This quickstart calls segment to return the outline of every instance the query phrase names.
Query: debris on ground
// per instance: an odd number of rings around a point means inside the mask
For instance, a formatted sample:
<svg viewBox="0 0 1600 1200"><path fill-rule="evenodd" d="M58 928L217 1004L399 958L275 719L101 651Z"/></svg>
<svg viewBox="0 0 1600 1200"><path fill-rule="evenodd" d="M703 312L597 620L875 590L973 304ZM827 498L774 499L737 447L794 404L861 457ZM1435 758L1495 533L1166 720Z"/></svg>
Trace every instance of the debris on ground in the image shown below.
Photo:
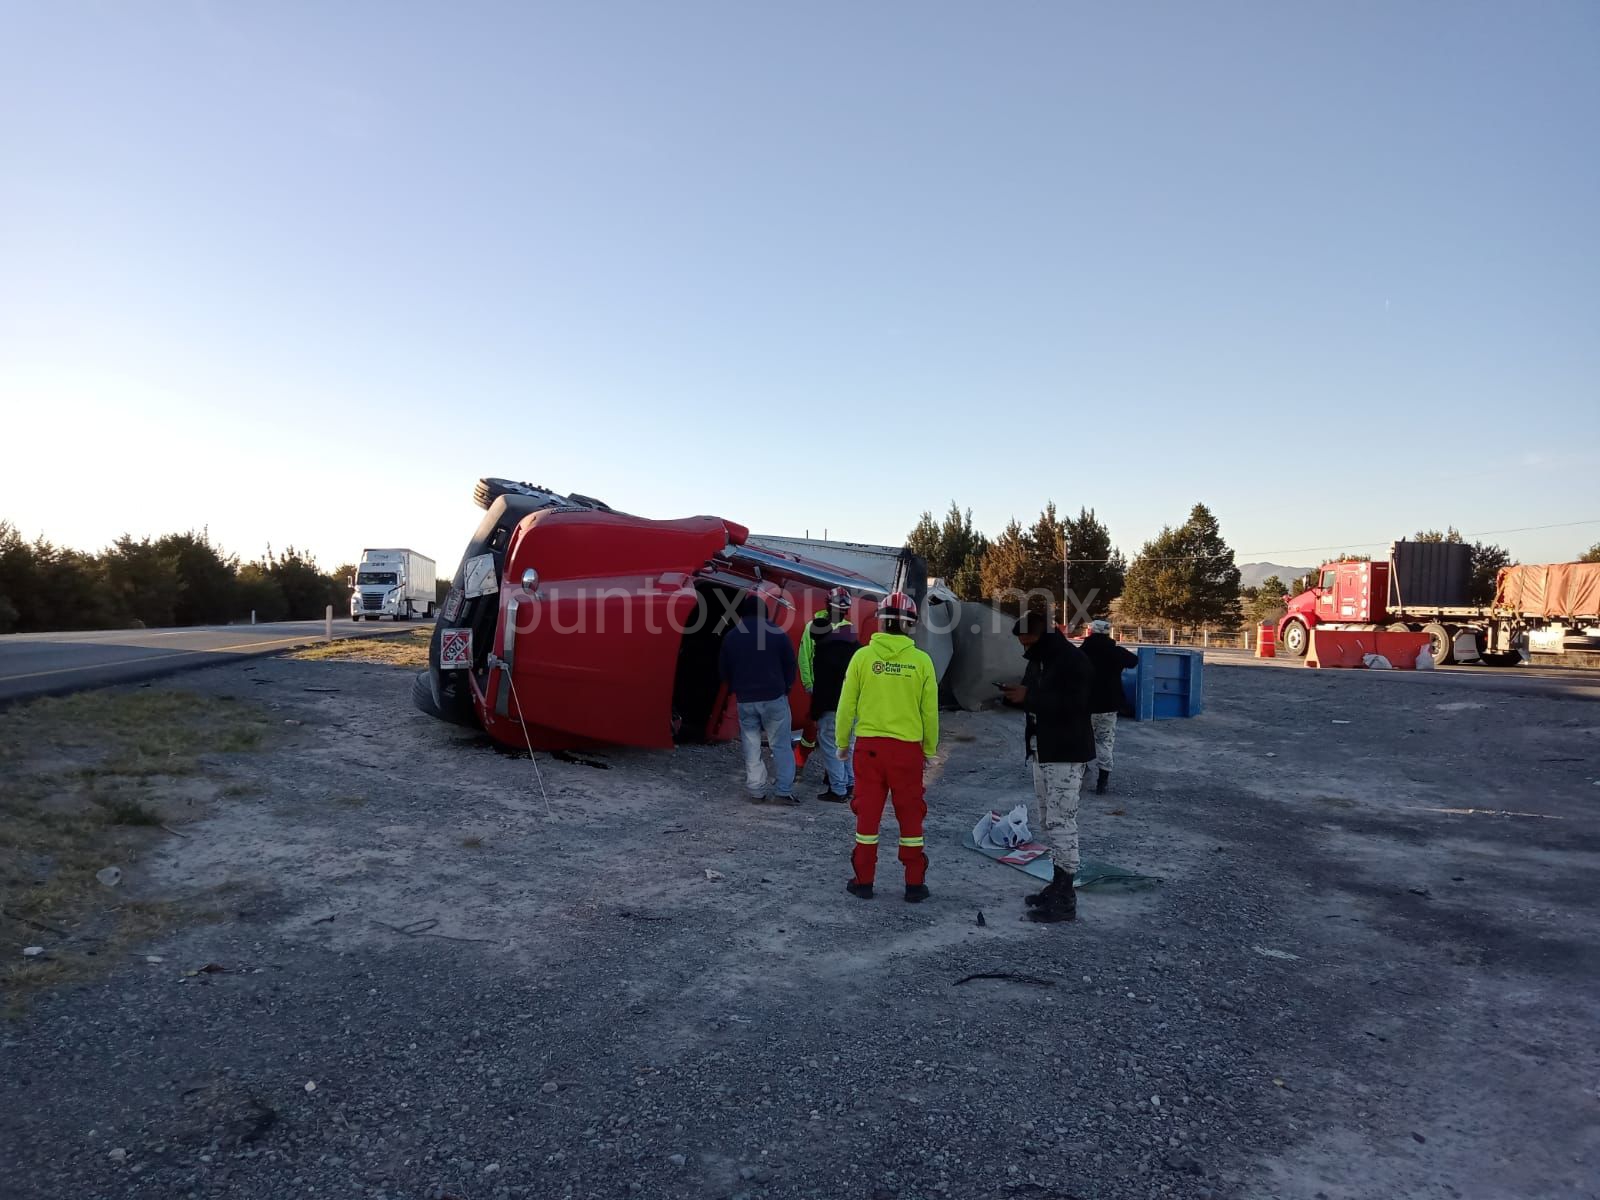
<svg viewBox="0 0 1600 1200"><path fill-rule="evenodd" d="M956 980L952 986L959 986L976 980L991 980L1015 982L1042 987L1056 987L1055 981L1013 972L981 972L964 976Z"/></svg>

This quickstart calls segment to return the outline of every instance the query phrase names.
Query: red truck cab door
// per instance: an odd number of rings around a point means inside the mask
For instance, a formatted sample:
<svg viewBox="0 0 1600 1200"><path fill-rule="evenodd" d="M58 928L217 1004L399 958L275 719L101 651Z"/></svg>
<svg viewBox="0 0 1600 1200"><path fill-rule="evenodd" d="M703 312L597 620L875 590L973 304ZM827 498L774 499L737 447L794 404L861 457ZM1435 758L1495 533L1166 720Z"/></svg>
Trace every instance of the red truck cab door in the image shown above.
<svg viewBox="0 0 1600 1200"><path fill-rule="evenodd" d="M1319 623L1338 621L1337 594L1338 570L1333 566L1328 566L1321 571L1316 590L1317 594L1315 616Z"/></svg>

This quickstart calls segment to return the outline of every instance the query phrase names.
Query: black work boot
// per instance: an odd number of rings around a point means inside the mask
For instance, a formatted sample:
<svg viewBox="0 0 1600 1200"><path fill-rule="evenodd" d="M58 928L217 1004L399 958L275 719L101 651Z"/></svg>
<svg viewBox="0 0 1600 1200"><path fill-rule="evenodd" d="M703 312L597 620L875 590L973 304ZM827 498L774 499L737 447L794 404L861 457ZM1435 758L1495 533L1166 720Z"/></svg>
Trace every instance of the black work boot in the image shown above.
<svg viewBox="0 0 1600 1200"><path fill-rule="evenodd" d="M1107 792L1110 776L1110 771L1102 768L1098 773L1098 777L1095 790L1097 794L1103 794Z"/></svg>
<svg viewBox="0 0 1600 1200"><path fill-rule="evenodd" d="M924 884L906 884L904 898L907 903L917 903L929 898L931 894L929 888Z"/></svg>
<svg viewBox="0 0 1600 1200"><path fill-rule="evenodd" d="M1055 866L1052 880L1043 890L1025 897L1025 904L1031 907L1035 907L1047 903L1049 898L1065 887L1070 891L1071 887L1072 876L1061 867Z"/></svg>
<svg viewBox="0 0 1600 1200"><path fill-rule="evenodd" d="M873 895L873 885L869 883L859 883L852 881L847 884L847 892L853 896L862 899L871 899Z"/></svg>
<svg viewBox="0 0 1600 1200"><path fill-rule="evenodd" d="M1069 875L1066 885L1053 893L1048 890L1043 896L1041 902L1031 908L1027 914L1029 920L1040 923L1073 922L1076 917L1076 895Z"/></svg>
<svg viewBox="0 0 1600 1200"><path fill-rule="evenodd" d="M843 803L847 800L847 797L834 792L829 788L819 793L817 799L824 802Z"/></svg>

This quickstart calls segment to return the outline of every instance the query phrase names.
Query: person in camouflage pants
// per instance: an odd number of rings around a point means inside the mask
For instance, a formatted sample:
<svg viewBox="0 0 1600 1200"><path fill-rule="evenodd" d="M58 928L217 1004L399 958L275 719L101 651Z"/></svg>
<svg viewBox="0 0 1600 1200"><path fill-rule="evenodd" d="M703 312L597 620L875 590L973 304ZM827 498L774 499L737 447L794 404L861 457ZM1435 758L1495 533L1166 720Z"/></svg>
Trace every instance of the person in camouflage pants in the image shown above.
<svg viewBox="0 0 1600 1200"><path fill-rule="evenodd" d="M1026 711L1025 752L1033 761L1037 826L1050 843L1054 868L1051 881L1041 892L1025 897L1029 919L1036 922L1075 921L1076 905L1074 878L1079 865L1078 822L1079 797L1086 764L1094 759L1094 742L1088 707L1093 668L1086 656L1057 629L1045 614L1030 610L1012 629L1023 649L1026 667L1021 683L1004 688L1004 699Z"/></svg>
<svg viewBox="0 0 1600 1200"><path fill-rule="evenodd" d="M1112 768L1118 714L1124 703L1122 676L1124 670L1137 667L1139 657L1114 641L1108 620L1096 620L1090 623L1090 631L1080 647L1092 664L1094 672L1089 703L1098 771L1096 794L1104 794L1108 787Z"/></svg>

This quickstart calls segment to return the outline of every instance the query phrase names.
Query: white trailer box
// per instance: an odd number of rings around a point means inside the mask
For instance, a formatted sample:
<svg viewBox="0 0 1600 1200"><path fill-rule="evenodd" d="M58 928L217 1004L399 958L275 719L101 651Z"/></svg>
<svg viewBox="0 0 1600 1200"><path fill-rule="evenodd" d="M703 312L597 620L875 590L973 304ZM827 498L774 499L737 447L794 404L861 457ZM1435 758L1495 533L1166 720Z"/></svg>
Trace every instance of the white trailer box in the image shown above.
<svg viewBox="0 0 1600 1200"><path fill-rule="evenodd" d="M433 617L436 597L435 585L436 569L435 561L410 549L364 549L359 562L350 600L350 614L353 620L367 619L374 620L387 616L395 620L407 620L414 616Z"/></svg>

